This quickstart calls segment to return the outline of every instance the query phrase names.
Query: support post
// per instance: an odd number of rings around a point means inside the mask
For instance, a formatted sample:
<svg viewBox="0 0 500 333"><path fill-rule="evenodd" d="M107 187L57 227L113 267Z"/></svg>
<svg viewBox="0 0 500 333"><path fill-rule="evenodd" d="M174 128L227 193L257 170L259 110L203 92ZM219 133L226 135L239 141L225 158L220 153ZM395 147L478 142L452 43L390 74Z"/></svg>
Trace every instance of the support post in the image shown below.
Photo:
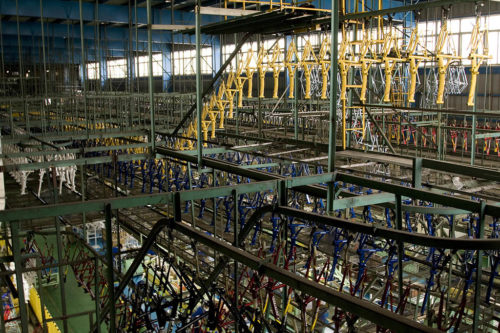
<svg viewBox="0 0 500 333"><path fill-rule="evenodd" d="M11 236L13 253L16 275L16 286L18 293L19 312L20 312L22 332L28 332L28 315L26 306L24 289L22 273L23 271L22 265L22 261L19 238L19 221L14 221L10 223L11 231Z"/></svg>
<svg viewBox="0 0 500 333"><path fill-rule="evenodd" d="M41 316L41 321L40 325L43 333L48 332L47 324L46 320L47 320L46 316L45 307L44 301L42 295L42 278L41 271L40 269L36 271L37 277L38 286L37 291L39 295L40 300ZM38 267L42 265L40 256L36 259L36 266ZM1 330L2 333L5 333L5 327L4 330ZM2 312L1 312L3 315L3 303L2 306ZM3 316L4 315L0 316L3 321ZM61 270L61 268L58 269Z"/></svg>
<svg viewBox="0 0 500 333"><path fill-rule="evenodd" d="M294 95L294 105L293 109L294 121L294 139L297 140L299 139L299 127L298 120L299 122L298 111L298 94L299 90L297 88L299 84L299 78L298 73L295 73L295 74L293 78L294 82L294 86L297 90ZM298 38L296 34L294 37L294 42L295 46L296 46L298 42ZM293 56L297 59L294 60L297 61L297 66L298 68L299 61L298 56ZM296 70L297 72L297 67Z"/></svg>
<svg viewBox="0 0 500 333"><path fill-rule="evenodd" d="M201 49L200 45L201 41L201 31L200 27L201 21L201 1L197 0L195 10L195 22L196 26L195 30L196 54L196 103L197 135L197 160L198 168L201 172L202 166L202 124L202 93L201 70Z"/></svg>
<svg viewBox="0 0 500 333"><path fill-rule="evenodd" d="M288 194L286 181L284 180L280 180L278 183L278 188L279 202L280 206L286 206L288 205L288 201L287 194Z"/></svg>
<svg viewBox="0 0 500 333"><path fill-rule="evenodd" d="M132 1L128 1L128 41L127 64L127 91L131 93L134 91L135 64L135 60L133 54L133 46L132 42L133 38L132 31Z"/></svg>
<svg viewBox="0 0 500 333"><path fill-rule="evenodd" d="M64 332L68 332L69 327L68 326L68 321L66 317L67 315L66 295L66 290L64 274L63 268L62 266L58 268L58 274L60 283L61 305L61 310L63 317L63 326ZM59 218L55 218L56 234L57 244L57 258L62 261L63 255L62 246L63 248L62 239L60 224L61 222Z"/></svg>
<svg viewBox="0 0 500 333"><path fill-rule="evenodd" d="M81 60L82 84L83 102L85 122L85 130L88 140L89 132L89 127L87 111L87 84L86 80L87 72L85 52L84 34L83 13L83 7L82 0L79 0L79 17L80 29L81 51Z"/></svg>
<svg viewBox="0 0 500 333"><path fill-rule="evenodd" d="M474 102L473 109L472 121L471 136L471 157L470 162L471 166L474 166L475 164L476 144L476 140L475 135L476 137L477 116L475 115L476 111L476 102ZM475 88L476 90L474 94L474 101L478 100L477 99L477 88Z"/></svg>
<svg viewBox="0 0 500 333"><path fill-rule="evenodd" d="M110 304L110 309L109 332L116 332L116 311L115 307L114 286L113 258L112 247L112 213L110 204L106 204L105 209L105 217L106 239L106 255L107 269L108 291L108 297Z"/></svg>
<svg viewBox="0 0 500 333"><path fill-rule="evenodd" d="M337 47L338 41L338 32L339 20L338 1L336 0L331 0L331 29L330 62L331 60L330 69L330 101L329 124L329 135L328 158L328 172L334 172L335 170L336 135L337 108L337 102L336 98L337 94L337 82L338 60L338 51ZM334 186L333 182L328 183L327 200L327 212L331 212L333 208L334 192Z"/></svg>
<svg viewBox="0 0 500 333"><path fill-rule="evenodd" d="M422 158L416 157L417 158L413 158L412 164L412 184L413 188L419 189L421 188L422 178Z"/></svg>
<svg viewBox="0 0 500 333"><path fill-rule="evenodd" d="M481 291L482 270L483 250L477 250L476 258L477 262L477 266L475 284L474 302L473 321L473 328L472 332L475 333L479 332L479 326L482 321L480 319ZM486 202L482 200L480 201L479 222L478 220L479 236L478 234L479 239L484 239L485 223L485 212Z"/></svg>
<svg viewBox="0 0 500 333"><path fill-rule="evenodd" d="M2 15L0 15L0 56L1 68L0 68L2 73L0 77L1 77L3 90L3 95L6 95L5 80L5 68L4 49L3 39L2 22ZM2 319L0 319L0 320L4 320ZM4 325L1 326L4 327Z"/></svg>
<svg viewBox="0 0 500 333"><path fill-rule="evenodd" d="M26 124L26 131L29 135L30 131L29 112L28 112L25 95L24 77L24 73L22 57L22 51L21 34L20 30L19 11L19 2L20 1L16 0L16 21L17 27L18 49L18 54L19 58L18 61L19 69L18 67L19 75L19 82L21 94L23 101L23 110L25 118Z"/></svg>
<svg viewBox="0 0 500 333"><path fill-rule="evenodd" d="M404 296L403 287L403 270L404 248L404 244L402 241L398 241L398 282L399 300L401 305ZM397 230L402 230L402 198L400 194L395 194L396 202L396 224Z"/></svg>
<svg viewBox="0 0 500 333"><path fill-rule="evenodd" d="M45 29L43 11L43 0L40 0L40 15L41 29L42 49L43 69L44 91L44 98L47 98L48 94L47 73L46 59L45 40ZM46 129L45 122L45 107L46 107L45 103L42 103L42 105L41 112L42 110L41 119L42 133L45 133Z"/></svg>
<svg viewBox="0 0 500 333"><path fill-rule="evenodd" d="M238 220L239 216L238 211L238 194L236 190L232 190L232 195L234 203L233 208L234 206L234 233L233 246L238 248L238 224L239 226ZM234 279L234 306L238 309L238 285L239 281L238 276L238 261L234 259L234 273L233 271ZM235 332L239 332L239 318L235 316L234 320L234 324Z"/></svg>
<svg viewBox="0 0 500 333"><path fill-rule="evenodd" d="M147 0L147 14L148 36L148 58L149 56L148 67L149 71L148 76L149 99L150 105L150 128L151 150L151 154L154 154L155 150L155 142L156 138L155 129L155 117L154 96L153 75L152 52L152 19L151 0Z"/></svg>

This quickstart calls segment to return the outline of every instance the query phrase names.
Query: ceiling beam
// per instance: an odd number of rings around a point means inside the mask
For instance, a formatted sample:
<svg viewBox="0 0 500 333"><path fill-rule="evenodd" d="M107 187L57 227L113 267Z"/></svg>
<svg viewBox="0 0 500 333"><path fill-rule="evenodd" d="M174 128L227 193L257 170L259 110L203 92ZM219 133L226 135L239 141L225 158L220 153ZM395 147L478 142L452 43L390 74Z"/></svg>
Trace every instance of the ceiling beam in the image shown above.
<svg viewBox="0 0 500 333"><path fill-rule="evenodd" d="M207 15L228 16L241 16L253 14L260 13L260 11L254 10L232 9L228 8L206 7L201 7L199 12L203 15Z"/></svg>
<svg viewBox="0 0 500 333"><path fill-rule="evenodd" d="M68 28L66 24L46 23L46 37L54 37L69 38L73 39L80 38L80 32L79 25L70 26L68 35ZM119 41L123 42L128 40L129 36L129 29L124 27L117 27L107 26L101 28L101 38L105 37L105 41ZM163 31L153 31L153 43L172 43L172 37L174 43L194 43L194 37L184 36L177 34L164 33ZM20 36L32 36L41 37L41 28L40 23L25 22L20 25ZM8 22L2 21L2 31L4 36L12 35L17 37L17 27L16 22ZM94 26L84 25L84 36L85 40L96 39L96 30ZM144 29L140 29L137 34L139 43L147 43L147 31ZM135 31L132 38L135 39Z"/></svg>
<svg viewBox="0 0 500 333"><path fill-rule="evenodd" d="M95 5L95 2L84 2L82 5L83 22L96 21L108 23L129 24L129 13L128 6L120 5L112 5L105 3ZM79 6L77 1L53 0L43 2L44 19L56 19L80 21L80 13ZM40 17L40 0L22 0L22 6L19 6L19 17ZM156 22L172 22L172 11L168 9L162 10L157 6L170 4L162 1L155 4L154 13L153 17ZM0 15L5 16L16 16L17 14L15 3L13 0L0 0ZM187 12L174 10L173 15L174 22L187 22L194 21L194 14ZM141 7L137 9L137 20L135 20L135 9L132 15L133 24L147 24L146 8ZM205 18L202 24L210 23L215 21ZM98 11L96 11L96 6L98 6ZM96 17L96 12L98 12L98 17Z"/></svg>

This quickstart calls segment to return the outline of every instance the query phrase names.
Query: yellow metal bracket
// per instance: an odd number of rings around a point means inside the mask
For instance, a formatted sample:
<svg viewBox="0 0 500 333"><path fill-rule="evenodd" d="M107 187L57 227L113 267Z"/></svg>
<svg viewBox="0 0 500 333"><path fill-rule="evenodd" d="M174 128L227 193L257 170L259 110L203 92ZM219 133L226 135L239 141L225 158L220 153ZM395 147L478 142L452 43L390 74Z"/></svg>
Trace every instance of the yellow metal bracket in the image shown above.
<svg viewBox="0 0 500 333"><path fill-rule="evenodd" d="M300 63L304 71L305 80L306 80L305 94L304 99L310 99L311 87L311 71L313 66L318 65L318 60L315 54L311 44L309 40L306 40Z"/></svg>
<svg viewBox="0 0 500 333"><path fill-rule="evenodd" d="M471 35L470 51L469 58L471 61L471 77L470 88L468 98L468 106L473 106L475 103L475 94L477 82L477 78L479 74L479 69L484 60L492 58L488 53L488 49L487 30L480 30L481 20L479 14L476 19L476 22ZM482 45L482 53L479 52Z"/></svg>
<svg viewBox="0 0 500 333"><path fill-rule="evenodd" d="M287 52L285 60L285 65L288 71L289 79L290 79L289 88L289 98L294 98L295 82L295 76L298 65L299 65L298 62L294 62L294 59L298 61L298 54L295 43L292 41L289 46Z"/></svg>

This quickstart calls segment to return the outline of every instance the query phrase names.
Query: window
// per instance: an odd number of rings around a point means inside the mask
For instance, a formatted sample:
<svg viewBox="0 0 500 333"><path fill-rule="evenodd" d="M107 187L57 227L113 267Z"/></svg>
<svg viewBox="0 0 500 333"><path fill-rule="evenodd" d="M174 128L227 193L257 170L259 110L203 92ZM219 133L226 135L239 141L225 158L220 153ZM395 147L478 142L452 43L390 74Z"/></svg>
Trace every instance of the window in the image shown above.
<svg viewBox="0 0 500 333"><path fill-rule="evenodd" d="M87 69L87 79L91 80L95 80L99 79L99 75L100 65L98 62L94 62L92 63L87 63L86 67Z"/></svg>
<svg viewBox="0 0 500 333"><path fill-rule="evenodd" d="M244 44L243 44L240 50L239 58L245 61L245 66L246 68L247 63L250 68L257 68L258 49L258 45L257 42L248 42Z"/></svg>
<svg viewBox="0 0 500 333"><path fill-rule="evenodd" d="M446 54L455 52L462 57L462 64L467 65L472 64L469 58L470 48L471 33L474 27L476 21L476 17L467 17L465 18L456 18L448 20L448 29L450 32L450 40L443 50ZM489 53L492 57L487 64L500 64L500 60L498 54L498 41L500 30L500 15L489 15L487 22L488 34L487 38ZM420 43L428 50L434 52L436 43L441 27L441 20L433 20L435 21L419 22ZM485 24L483 19L481 28L484 28ZM479 52L482 53L482 45Z"/></svg>
<svg viewBox="0 0 500 333"><path fill-rule="evenodd" d="M114 79L119 78L126 78L127 76L127 60L125 59L118 59L116 60L111 60L107 61L107 70L108 78Z"/></svg>
<svg viewBox="0 0 500 333"><path fill-rule="evenodd" d="M174 75L195 75L196 73L195 67L196 67L196 49L189 49L191 50L178 51L174 52ZM212 74L212 47L204 48L200 49L201 59L201 74Z"/></svg>
<svg viewBox="0 0 500 333"><path fill-rule="evenodd" d="M488 36L488 41L489 53L492 58L488 60L488 64L498 64L500 63L498 46L499 42L500 34L499 30L494 32L490 32Z"/></svg>
<svg viewBox="0 0 500 333"><path fill-rule="evenodd" d="M235 48L235 45L233 44L222 45L222 62L224 62L228 59L232 52L234 52ZM236 64L236 60L237 58L239 62L244 61L244 58L241 57L241 54L238 54L237 56L233 58L230 65L233 70L235 70Z"/></svg>
<svg viewBox="0 0 500 333"><path fill-rule="evenodd" d="M203 48L200 50L201 56L201 73L204 74L211 74L212 72L212 63L213 59L212 52L212 48L210 47L208 48Z"/></svg>
<svg viewBox="0 0 500 333"><path fill-rule="evenodd" d="M145 77L149 75L149 56L141 56L135 58L135 66L136 76ZM152 57L153 72L153 76L162 76L163 73L162 54L158 53L159 54L153 54Z"/></svg>

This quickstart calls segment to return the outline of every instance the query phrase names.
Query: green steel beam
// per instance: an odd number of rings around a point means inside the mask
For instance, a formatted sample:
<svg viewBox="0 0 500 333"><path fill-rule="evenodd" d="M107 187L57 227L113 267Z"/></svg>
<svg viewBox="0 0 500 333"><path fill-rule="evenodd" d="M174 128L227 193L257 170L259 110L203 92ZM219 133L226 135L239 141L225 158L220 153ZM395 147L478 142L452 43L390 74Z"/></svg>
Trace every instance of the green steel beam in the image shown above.
<svg viewBox="0 0 500 333"><path fill-rule="evenodd" d="M332 173L327 173L308 176L294 177L289 177L284 179L287 188L295 188L314 184L325 183L331 183L335 182L337 176L337 172L330 172Z"/></svg>
<svg viewBox="0 0 500 333"><path fill-rule="evenodd" d="M82 158L63 160L57 160L46 162L41 162L22 164L16 164L4 165L3 168L4 171L32 171L42 169L46 169L52 167L61 167L79 165L91 165L95 164L108 163L113 161L113 156L102 156L100 157ZM117 161L127 161L140 160L149 158L149 154L122 154L117 156Z"/></svg>
<svg viewBox="0 0 500 333"><path fill-rule="evenodd" d="M406 212L423 214L446 215L455 215L468 214L471 212L469 211L456 208L442 207L428 207L420 206L402 205L402 210ZM395 208L395 206L393 203L389 203L386 207Z"/></svg>
<svg viewBox="0 0 500 333"><path fill-rule="evenodd" d="M277 180L271 180L269 181L265 181L249 183L240 184L236 186L229 186L206 188L202 189L198 189L186 191L176 192L180 194L181 201L197 200L209 198L226 196L230 196L235 188L237 188L239 194L250 193L265 191L277 188Z"/></svg>
<svg viewBox="0 0 500 333"><path fill-rule="evenodd" d="M262 168L275 167L279 167L280 165L280 163L264 163L262 164L258 164L242 165L240 166L244 169L255 169Z"/></svg>
<svg viewBox="0 0 500 333"><path fill-rule="evenodd" d="M172 202L172 193L162 193L156 194L116 198L93 200L82 202L63 203L55 205L48 205L25 208L17 208L0 211L0 221L9 221L26 220L49 217L103 211L106 203L110 203L113 209L117 209L139 207L149 205L155 205L166 204Z"/></svg>
<svg viewBox="0 0 500 333"><path fill-rule="evenodd" d="M216 154L225 153L231 151L229 148L221 147L219 148L209 148L203 149L203 154L206 155ZM184 150L183 153L193 156L197 155L197 150Z"/></svg>
<svg viewBox="0 0 500 333"><path fill-rule="evenodd" d="M88 139L100 139L122 137L136 136L140 136L147 135L148 131L144 129L140 129L132 131L114 130L106 130L106 132L100 132L89 134ZM43 136L44 140L51 141L63 141L86 140L87 138L86 134L82 131L76 131L72 132L65 132L64 135L51 135ZM2 136L2 144L18 144L23 142L30 141L30 136L26 135L22 136Z"/></svg>
<svg viewBox="0 0 500 333"><path fill-rule="evenodd" d="M429 159L422 159L422 167L427 168L438 171L449 172L455 174L459 174L477 178L480 178L493 181L500 181L500 172L495 170L472 166L459 164L448 162Z"/></svg>
<svg viewBox="0 0 500 333"><path fill-rule="evenodd" d="M494 133L488 133L476 134L475 137L477 139L485 138L489 138L500 137L500 132L496 132Z"/></svg>
<svg viewBox="0 0 500 333"><path fill-rule="evenodd" d="M366 107L384 109L391 109L395 111L407 111L417 113L417 111L419 115L435 115L438 113L472 116L473 112L469 110L443 109L425 108L416 108L399 106L395 106L391 104L359 104L355 104L352 106L361 107ZM495 118L499 116L498 112L477 112L476 115L487 117L491 117ZM430 125L431 124L436 122L429 121Z"/></svg>
<svg viewBox="0 0 500 333"><path fill-rule="evenodd" d="M338 180L371 188L403 196L422 200L462 209L474 212L479 212L480 207L480 203L470 200L448 196L427 191L378 181L348 174L338 173ZM493 209L493 212L497 212L500 217L500 210Z"/></svg>
<svg viewBox="0 0 500 333"><path fill-rule="evenodd" d="M44 156L52 156L57 155L85 153L94 152L111 151L123 149L144 148L151 146L149 143L139 143L137 144L131 144L111 146L103 146L83 148L83 149L78 148L59 150L45 150L25 152L14 153L0 154L0 158L12 158L21 157Z"/></svg>

